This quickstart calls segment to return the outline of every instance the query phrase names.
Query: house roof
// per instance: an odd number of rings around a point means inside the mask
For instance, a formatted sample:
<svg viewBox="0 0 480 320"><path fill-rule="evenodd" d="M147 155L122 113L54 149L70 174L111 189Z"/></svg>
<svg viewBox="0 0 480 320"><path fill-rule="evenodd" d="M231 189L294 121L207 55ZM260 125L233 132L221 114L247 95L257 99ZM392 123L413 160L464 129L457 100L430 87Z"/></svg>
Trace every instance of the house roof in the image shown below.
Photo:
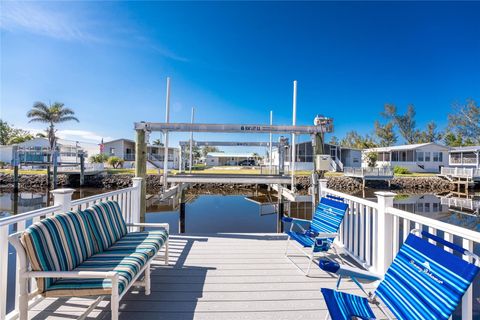
<svg viewBox="0 0 480 320"><path fill-rule="evenodd" d="M431 145L433 145L445 148L448 151L449 147L432 142L428 143L413 144L403 145L393 146L387 147L383 147L366 149L363 151L370 152L368 151L381 152L399 151L402 150L414 150L423 147Z"/></svg>
<svg viewBox="0 0 480 320"><path fill-rule="evenodd" d="M464 147L454 147L449 151L452 152L475 152L480 151L480 146L466 146Z"/></svg>
<svg viewBox="0 0 480 320"><path fill-rule="evenodd" d="M229 152L231 153L217 152L211 152L207 154L207 157L215 157L222 158L226 157L237 158L244 158L255 157L255 154L253 153L235 153Z"/></svg>

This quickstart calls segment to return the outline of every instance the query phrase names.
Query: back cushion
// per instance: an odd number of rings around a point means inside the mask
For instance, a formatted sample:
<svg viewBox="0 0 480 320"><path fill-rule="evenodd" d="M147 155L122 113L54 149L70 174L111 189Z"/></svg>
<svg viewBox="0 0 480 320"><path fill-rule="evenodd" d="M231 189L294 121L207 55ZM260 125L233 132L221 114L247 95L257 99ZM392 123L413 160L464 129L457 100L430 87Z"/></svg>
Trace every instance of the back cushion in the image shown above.
<svg viewBox="0 0 480 320"><path fill-rule="evenodd" d="M77 212L67 212L49 217L38 222L26 229L22 236L21 240L25 248L31 264L32 270L37 271L71 271L94 253L94 240L88 227L88 223L83 215ZM56 279L50 278L37 279L37 284L40 292L47 290L49 286L53 284Z"/></svg>
<svg viewBox="0 0 480 320"><path fill-rule="evenodd" d="M322 197L316 209L314 216L312 220L311 227L314 231L319 232L335 233L338 232L344 216L349 206L345 203L330 199Z"/></svg>
<svg viewBox="0 0 480 320"><path fill-rule="evenodd" d="M106 201L92 206L82 212L83 215L87 218L97 245L96 252L101 252L113 245L118 240L127 234L127 229L126 224L122 216L121 209L116 201Z"/></svg>

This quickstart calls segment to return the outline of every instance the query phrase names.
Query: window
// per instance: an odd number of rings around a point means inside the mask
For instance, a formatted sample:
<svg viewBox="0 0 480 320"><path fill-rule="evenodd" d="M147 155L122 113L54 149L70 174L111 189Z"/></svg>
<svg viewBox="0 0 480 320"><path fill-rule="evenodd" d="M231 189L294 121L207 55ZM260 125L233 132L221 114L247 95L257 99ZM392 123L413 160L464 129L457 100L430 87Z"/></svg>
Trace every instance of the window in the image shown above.
<svg viewBox="0 0 480 320"><path fill-rule="evenodd" d="M424 161L424 152L417 152L417 161L422 162Z"/></svg>
<svg viewBox="0 0 480 320"><path fill-rule="evenodd" d="M431 212L430 211L430 203L425 203L425 208L424 212L427 213Z"/></svg>
<svg viewBox="0 0 480 320"><path fill-rule="evenodd" d="M439 162L443 162L443 152L439 152Z"/></svg>
<svg viewBox="0 0 480 320"><path fill-rule="evenodd" d="M433 152L433 162L439 162L439 152Z"/></svg>
<svg viewBox="0 0 480 320"><path fill-rule="evenodd" d="M423 203L417 203L417 212L423 212Z"/></svg>
<svg viewBox="0 0 480 320"><path fill-rule="evenodd" d="M115 148L110 148L110 155L114 155L115 153Z"/></svg>
<svg viewBox="0 0 480 320"><path fill-rule="evenodd" d="M425 160L423 161L427 162L430 162L430 152L425 152Z"/></svg>

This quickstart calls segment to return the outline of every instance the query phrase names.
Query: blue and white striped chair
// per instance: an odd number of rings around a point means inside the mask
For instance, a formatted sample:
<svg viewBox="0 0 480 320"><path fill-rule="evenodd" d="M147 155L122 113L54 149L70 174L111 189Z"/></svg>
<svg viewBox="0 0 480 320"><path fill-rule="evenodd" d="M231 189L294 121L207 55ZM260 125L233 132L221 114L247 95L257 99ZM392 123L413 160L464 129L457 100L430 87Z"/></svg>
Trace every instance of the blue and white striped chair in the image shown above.
<svg viewBox="0 0 480 320"><path fill-rule="evenodd" d="M480 269L479 257L459 246L429 233L413 230L409 235L374 293L367 298L354 295L330 289L321 289L331 318L335 320L349 320L355 317L363 319L376 319L370 304L376 304L389 320L390 316L382 306L386 305L395 318L400 320L427 319L435 320L448 319L459 303ZM343 270L342 266L327 261L319 264L322 269L341 275L348 275L348 270ZM423 239L415 234L421 235L472 259L471 263ZM355 278L362 278L362 274L356 273ZM352 279L360 286L357 280Z"/></svg>
<svg viewBox="0 0 480 320"><path fill-rule="evenodd" d="M348 205L343 202L343 197L322 197L316 209L312 220L307 220L288 217L283 217L282 221L291 223L291 228L287 231L288 237L285 254L299 270L309 277L312 263L317 255L327 253L331 248L337 254L333 245L333 241L338 235L338 231L343 220L344 216L348 209ZM295 241L301 246L296 245L292 246L297 249L310 260L307 271L302 270L291 258L288 253L291 239Z"/></svg>

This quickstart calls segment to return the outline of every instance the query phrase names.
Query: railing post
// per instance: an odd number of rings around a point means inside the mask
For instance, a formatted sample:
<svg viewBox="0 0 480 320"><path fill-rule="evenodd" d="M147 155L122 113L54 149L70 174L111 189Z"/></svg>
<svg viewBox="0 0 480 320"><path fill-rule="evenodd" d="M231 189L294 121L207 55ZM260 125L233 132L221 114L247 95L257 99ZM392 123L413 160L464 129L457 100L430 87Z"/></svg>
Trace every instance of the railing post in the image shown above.
<svg viewBox="0 0 480 320"><path fill-rule="evenodd" d="M75 190L73 189L67 188L63 188L65 189L57 189L50 191L53 196L54 205L61 205L61 212L66 212L70 210L71 208L72 195Z"/></svg>
<svg viewBox="0 0 480 320"><path fill-rule="evenodd" d="M327 179L319 179L318 182L318 186L319 190L318 194L319 200L320 202L320 198L324 195L325 190L327 187Z"/></svg>
<svg viewBox="0 0 480 320"><path fill-rule="evenodd" d="M380 274L384 274L393 260L393 241L397 241L393 237L393 216L387 213L387 207L393 207L393 201L396 194L391 192L374 192L378 199L378 217L376 227L378 229L373 231L377 233L377 260L376 271Z"/></svg>
<svg viewBox="0 0 480 320"><path fill-rule="evenodd" d="M131 211L132 209L131 215L132 219L131 223L136 223L140 222L141 201L142 191L142 184L143 178L137 177L133 177L132 180L133 187L135 190L132 194L132 204Z"/></svg>

